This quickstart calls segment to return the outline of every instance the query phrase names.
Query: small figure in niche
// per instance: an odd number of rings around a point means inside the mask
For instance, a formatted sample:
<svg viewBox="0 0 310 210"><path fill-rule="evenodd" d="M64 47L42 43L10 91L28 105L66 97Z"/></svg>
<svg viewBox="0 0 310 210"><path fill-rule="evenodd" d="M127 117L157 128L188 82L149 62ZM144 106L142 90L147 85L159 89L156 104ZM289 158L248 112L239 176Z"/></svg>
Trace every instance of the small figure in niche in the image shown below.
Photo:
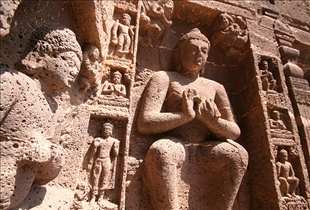
<svg viewBox="0 0 310 210"><path fill-rule="evenodd" d="M214 33L211 40L212 45L217 46L218 46L224 50L226 55L229 56L237 56L241 54L244 50L246 44L248 40L248 35L246 29L246 24L244 20L242 20L242 18L238 16L234 18L230 15L226 13L221 13L216 19L214 25Z"/></svg>
<svg viewBox="0 0 310 210"><path fill-rule="evenodd" d="M104 191L110 189L114 189L114 182L115 170L118 154L119 156L119 145L120 141L117 139L112 137L113 129L113 125L109 122L105 122L102 127L102 137L95 138L89 150L88 155L88 168L91 169L91 184L92 188L91 193L90 203L94 203L97 199L99 203L104 197ZM91 163L92 158L94 160L92 167Z"/></svg>
<svg viewBox="0 0 310 210"><path fill-rule="evenodd" d="M298 186L299 182L299 180L295 175L293 168L290 162L288 162L288 154L286 150L285 149L281 149L278 155L278 160L280 160L276 163L278 179L280 183L280 189L283 194L288 197L296 196L296 190Z"/></svg>
<svg viewBox="0 0 310 210"><path fill-rule="evenodd" d="M98 88L101 83L102 77L102 66L101 62L99 49L95 46L89 44L84 47L83 54L83 60L85 67L81 73L82 77L81 79L80 77L80 91L85 93L88 89L92 91L93 95L96 96L98 92Z"/></svg>
<svg viewBox="0 0 310 210"><path fill-rule="evenodd" d="M264 60L263 59L260 63L259 68L260 66L260 77L262 81L262 88L264 91L271 92L275 92L276 86L276 81L273 76L272 72L271 72L267 69L269 68L268 61Z"/></svg>
<svg viewBox="0 0 310 210"><path fill-rule="evenodd" d="M125 55L130 53L132 50L133 45L132 45L134 34L133 28L130 24L131 20L131 16L129 14L125 13L123 14L120 22L117 20L113 26L112 29L111 36L112 36L111 40L111 44L116 47L116 54L124 57Z"/></svg>
<svg viewBox="0 0 310 210"><path fill-rule="evenodd" d="M113 73L112 83L107 81L104 83L102 91L102 94L108 95L112 96L109 98L125 98L126 96L126 89L125 85L121 84L122 74L118 71L117 71Z"/></svg>
<svg viewBox="0 0 310 210"><path fill-rule="evenodd" d="M287 130L287 128L284 123L280 118L280 112L276 110L275 111L274 109L270 115L271 119L269 119L270 127L272 129L280 131L283 130Z"/></svg>

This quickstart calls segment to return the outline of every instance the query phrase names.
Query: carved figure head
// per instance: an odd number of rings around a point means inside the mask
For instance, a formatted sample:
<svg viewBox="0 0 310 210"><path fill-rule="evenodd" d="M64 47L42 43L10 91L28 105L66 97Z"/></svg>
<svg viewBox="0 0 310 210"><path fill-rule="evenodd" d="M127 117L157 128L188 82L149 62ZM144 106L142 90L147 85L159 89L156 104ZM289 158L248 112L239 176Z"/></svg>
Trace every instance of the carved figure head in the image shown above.
<svg viewBox="0 0 310 210"><path fill-rule="evenodd" d="M49 88L53 90L67 89L71 87L72 84L75 80L79 72L82 59L82 51L80 46L76 39L75 35L70 29L57 27L57 28L48 31L43 37L39 39L34 47L22 61L23 66L26 68L21 71L29 75L35 75L48 85Z"/></svg>
<svg viewBox="0 0 310 210"><path fill-rule="evenodd" d="M100 56L100 54L99 50L96 46L89 44L88 44L84 46L83 49L83 55L85 60L85 56L87 58L90 58L92 60L98 60Z"/></svg>
<svg viewBox="0 0 310 210"><path fill-rule="evenodd" d="M262 70L268 70L269 64L268 66L268 61L264 60L262 60L259 65L261 71Z"/></svg>
<svg viewBox="0 0 310 210"><path fill-rule="evenodd" d="M108 138L108 137L112 136L113 130L114 127L112 123L108 121L108 122L103 123L102 130L102 134L104 138Z"/></svg>
<svg viewBox="0 0 310 210"><path fill-rule="evenodd" d="M202 72L204 69L210 48L210 43L207 37L201 33L199 29L194 28L180 39L175 49L173 56L175 67L177 71L185 73L196 72Z"/></svg>
<svg viewBox="0 0 310 210"><path fill-rule="evenodd" d="M113 83L116 84L120 84L121 82L122 74L118 71L117 71L113 73Z"/></svg>
<svg viewBox="0 0 310 210"><path fill-rule="evenodd" d="M214 31L222 30L225 29L233 23L234 21L232 17L226 13L221 13L221 14L217 16L215 22Z"/></svg>
<svg viewBox="0 0 310 210"><path fill-rule="evenodd" d="M281 162L282 161L287 161L288 159L288 153L285 149L282 149L279 151L278 158Z"/></svg>
<svg viewBox="0 0 310 210"><path fill-rule="evenodd" d="M125 13L123 15L122 13L121 23L123 23L125 25L129 26L131 21L131 16L129 14Z"/></svg>
<svg viewBox="0 0 310 210"><path fill-rule="evenodd" d="M276 120L280 120L280 112L276 110L274 110L273 112L272 110L271 117L272 119Z"/></svg>

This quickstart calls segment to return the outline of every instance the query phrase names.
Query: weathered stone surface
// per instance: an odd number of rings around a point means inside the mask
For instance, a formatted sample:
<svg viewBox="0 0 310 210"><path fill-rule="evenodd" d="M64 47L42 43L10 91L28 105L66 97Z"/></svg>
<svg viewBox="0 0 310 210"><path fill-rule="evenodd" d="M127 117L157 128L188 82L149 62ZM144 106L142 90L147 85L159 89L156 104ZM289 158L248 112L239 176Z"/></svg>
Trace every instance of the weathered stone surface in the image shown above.
<svg viewBox="0 0 310 210"><path fill-rule="evenodd" d="M264 0L258 1L216 0L164 0L154 1L120 0L109 1L99 0L80 1L76 0L57 1L6 0L0 2L0 35L1 95L0 106L1 186L0 209L198 209L269 210L310 209L310 96L310 25L309 2L305 0L297 1Z"/></svg>
<svg viewBox="0 0 310 210"><path fill-rule="evenodd" d="M0 19L0 25L1 23L0 31L0 35L1 37L4 36L9 33L10 29L10 25L14 16L15 12L15 11L22 0L8 0L6 1L1 1L0 4L0 12L1 10Z"/></svg>

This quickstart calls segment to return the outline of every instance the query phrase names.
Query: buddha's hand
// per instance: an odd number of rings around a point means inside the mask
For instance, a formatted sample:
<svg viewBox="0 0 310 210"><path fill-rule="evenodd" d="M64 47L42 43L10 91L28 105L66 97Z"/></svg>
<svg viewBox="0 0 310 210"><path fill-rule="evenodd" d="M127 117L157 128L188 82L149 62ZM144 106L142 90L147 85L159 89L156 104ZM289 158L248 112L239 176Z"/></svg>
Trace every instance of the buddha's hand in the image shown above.
<svg viewBox="0 0 310 210"><path fill-rule="evenodd" d="M197 94L196 90L194 89L188 89L184 91L182 97L182 107L183 113L187 116L191 118L189 119L194 119L196 114L194 108L194 98Z"/></svg>
<svg viewBox="0 0 310 210"><path fill-rule="evenodd" d="M221 115L218 109L216 104L215 103L212 99L208 99L204 100L201 100L198 105L197 108L196 114L198 119L203 119L203 120L216 118L220 118L221 116Z"/></svg>

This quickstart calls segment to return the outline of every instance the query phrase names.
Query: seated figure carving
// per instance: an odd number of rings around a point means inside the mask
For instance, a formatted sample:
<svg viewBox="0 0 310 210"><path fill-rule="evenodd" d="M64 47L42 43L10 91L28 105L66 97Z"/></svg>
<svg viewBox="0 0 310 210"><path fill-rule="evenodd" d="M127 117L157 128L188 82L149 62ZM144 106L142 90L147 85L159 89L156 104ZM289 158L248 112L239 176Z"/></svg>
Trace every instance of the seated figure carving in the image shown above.
<svg viewBox="0 0 310 210"><path fill-rule="evenodd" d="M210 47L209 39L197 29L193 29L179 40L173 54L175 71L161 71L154 73L147 86L138 119L138 127L141 132L147 134L161 134L161 138L154 142L149 149L144 160L144 165L146 173L147 186L150 192L153 209L169 210L176 210L184 208L178 199L178 184L182 179L182 171L190 177L196 176L184 168L186 162L192 161L201 172L202 182L197 185L204 186L203 205L195 209L231 209L241 181L247 167L248 157L246 150L234 141L240 136L240 130L235 121L227 94L223 86L216 82L201 76L201 72L204 70ZM196 193L193 197L201 196Z"/></svg>
<svg viewBox="0 0 310 210"><path fill-rule="evenodd" d="M108 98L112 99L121 98L125 98L126 96L126 89L125 85L121 84L122 74L118 71L117 71L113 73L112 83L108 81L106 81L103 85L102 94L101 98Z"/></svg>
<svg viewBox="0 0 310 210"><path fill-rule="evenodd" d="M282 121L280 116L281 116L279 111L275 110L273 110L270 115L271 118L269 120L270 127L272 135L272 137L292 138L293 138L292 133L293 132L289 131L283 121Z"/></svg>
<svg viewBox="0 0 310 210"><path fill-rule="evenodd" d="M53 134L54 114L41 90L37 87L37 83L29 77L22 73L5 67L1 67L1 89L0 112L1 128L0 133L1 145L1 186L0 209L12 209L21 203L27 195L33 186L46 184L57 176L62 168L64 151L60 145L54 144L50 141ZM48 30L44 37L39 40L35 46L22 62L25 68L25 72L32 74L41 79L41 85L49 89L50 91L68 89L79 72L82 58L82 52L73 32L66 28L57 27L56 29Z"/></svg>
<svg viewBox="0 0 310 210"><path fill-rule="evenodd" d="M278 179L280 183L280 189L284 196L291 197L297 195L295 194L299 183L299 179L296 177L292 166L290 162L288 162L288 155L287 150L283 149L279 151L278 158L278 162L276 163Z"/></svg>
<svg viewBox="0 0 310 210"><path fill-rule="evenodd" d="M260 63L260 75L262 82L262 89L270 93L276 93L276 91L275 91L277 86L276 83L276 81L273 76L272 72L271 72L267 69L269 68L268 61L264 60L263 59Z"/></svg>

